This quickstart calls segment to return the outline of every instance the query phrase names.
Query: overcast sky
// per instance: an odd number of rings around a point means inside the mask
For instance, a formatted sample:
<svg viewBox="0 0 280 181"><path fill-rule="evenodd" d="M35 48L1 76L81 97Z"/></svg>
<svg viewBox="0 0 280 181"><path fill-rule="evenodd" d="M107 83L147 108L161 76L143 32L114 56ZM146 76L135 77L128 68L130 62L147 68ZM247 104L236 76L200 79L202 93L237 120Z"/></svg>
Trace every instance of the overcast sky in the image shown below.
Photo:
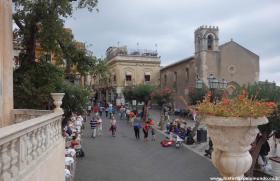
<svg viewBox="0 0 280 181"><path fill-rule="evenodd" d="M72 18L67 19L66 23L66 27L72 28L75 38L79 41L85 42L97 57L105 57L105 51L110 46L125 45L132 49L137 48L137 42L139 42L139 48L148 49L157 49L161 57L161 64L166 65L193 55L194 51L194 30L201 25L212 25L219 27L220 45L232 39L260 56L260 80L276 81L279 86L280 84L280 0L274 0L188 0L99 0L98 8L99 12L90 13L85 10L80 10L75 13Z"/></svg>

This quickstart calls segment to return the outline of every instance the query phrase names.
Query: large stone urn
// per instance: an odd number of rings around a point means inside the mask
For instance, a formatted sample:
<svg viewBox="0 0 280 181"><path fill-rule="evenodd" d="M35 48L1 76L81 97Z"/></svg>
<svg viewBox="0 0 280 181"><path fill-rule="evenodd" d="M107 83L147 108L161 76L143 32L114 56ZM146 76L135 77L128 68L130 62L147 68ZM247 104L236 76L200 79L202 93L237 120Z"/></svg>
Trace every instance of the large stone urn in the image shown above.
<svg viewBox="0 0 280 181"><path fill-rule="evenodd" d="M250 147L251 149L251 144L255 139L258 132L257 126L268 123L267 117L255 118L250 118L228 117L207 116L202 119L202 123L207 125L209 134L213 143L214 149L212 153L212 161L214 165L218 170L223 178L223 180L230 180L229 176L230 177L243 177L245 172L248 171L251 166L252 162L252 158L249 152Z"/></svg>
<svg viewBox="0 0 280 181"><path fill-rule="evenodd" d="M51 93L51 95L54 101L54 103L56 107L54 110L56 112L63 112L63 109L59 106L61 106L63 97L64 97L65 93Z"/></svg>

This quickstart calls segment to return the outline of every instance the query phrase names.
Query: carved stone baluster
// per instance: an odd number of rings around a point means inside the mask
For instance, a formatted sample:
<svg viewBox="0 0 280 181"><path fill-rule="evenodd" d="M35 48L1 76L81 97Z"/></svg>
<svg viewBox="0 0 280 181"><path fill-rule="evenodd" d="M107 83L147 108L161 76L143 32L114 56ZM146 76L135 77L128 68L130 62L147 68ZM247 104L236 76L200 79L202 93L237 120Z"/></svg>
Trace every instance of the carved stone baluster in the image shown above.
<svg viewBox="0 0 280 181"><path fill-rule="evenodd" d="M42 150L45 150L47 147L47 126L44 126L42 129Z"/></svg>
<svg viewBox="0 0 280 181"><path fill-rule="evenodd" d="M51 126L52 124L52 140L54 144L56 141L56 126L55 122L52 122Z"/></svg>
<svg viewBox="0 0 280 181"><path fill-rule="evenodd" d="M22 170L27 167L26 166L28 161L28 135L27 134L23 135L23 136L19 138L19 151L20 149L19 154L20 154L19 157L19 170Z"/></svg>
<svg viewBox="0 0 280 181"><path fill-rule="evenodd" d="M42 129L40 128L39 127L36 134L37 144L37 148L36 152L37 150L37 154L39 157L42 152L42 147L41 149L42 143L42 139L41 135Z"/></svg>
<svg viewBox="0 0 280 181"><path fill-rule="evenodd" d="M46 138L47 144L47 149L50 148L53 142L53 136L52 123L50 123L47 127L46 134L47 132L47 140Z"/></svg>
<svg viewBox="0 0 280 181"><path fill-rule="evenodd" d="M50 147L53 142L53 128L52 123L50 123L48 129L48 131L49 135L48 133L49 137L48 139L49 145L48 149Z"/></svg>
<svg viewBox="0 0 280 181"><path fill-rule="evenodd" d="M59 139L59 121L56 120L55 122L56 134L56 141L60 140Z"/></svg>
<svg viewBox="0 0 280 181"><path fill-rule="evenodd" d="M58 121L58 130L59 132L58 131L59 139L62 135L62 124L60 118Z"/></svg>
<svg viewBox="0 0 280 181"><path fill-rule="evenodd" d="M1 154L1 158L2 172L0 176L0 180L9 181L11 180L11 175L10 171L11 163L11 159L9 153L10 155L9 151L10 152L9 148L10 142L6 143L2 145Z"/></svg>
<svg viewBox="0 0 280 181"><path fill-rule="evenodd" d="M37 145L38 147L37 143L36 134L37 130L33 130L35 131L32 131L31 136L32 140L31 138L32 146L32 151L31 156L32 154L32 159L35 160L37 156Z"/></svg>
<svg viewBox="0 0 280 181"><path fill-rule="evenodd" d="M11 146L11 169L12 177L15 178L18 174L19 166L18 162L19 160L18 156L19 158L19 154L17 150L18 139L14 139L16 140L12 140L11 144L10 148Z"/></svg>
<svg viewBox="0 0 280 181"><path fill-rule="evenodd" d="M32 133L28 133L25 138L25 140L27 144L27 162L28 164L32 162L32 147L33 149L32 142Z"/></svg>
<svg viewBox="0 0 280 181"><path fill-rule="evenodd" d="M55 143L56 141L56 127L55 122L52 122L52 142Z"/></svg>

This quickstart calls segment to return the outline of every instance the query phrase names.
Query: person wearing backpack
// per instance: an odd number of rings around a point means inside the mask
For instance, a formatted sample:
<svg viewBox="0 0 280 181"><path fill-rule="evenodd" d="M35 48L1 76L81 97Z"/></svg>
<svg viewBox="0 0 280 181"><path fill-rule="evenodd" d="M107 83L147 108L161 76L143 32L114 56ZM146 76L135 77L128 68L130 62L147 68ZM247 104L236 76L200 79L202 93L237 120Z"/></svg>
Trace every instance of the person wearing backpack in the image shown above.
<svg viewBox="0 0 280 181"><path fill-rule="evenodd" d="M136 139L139 140L140 138L140 126L141 128L140 123L140 118L136 118L136 119L133 126L134 127L134 131Z"/></svg>

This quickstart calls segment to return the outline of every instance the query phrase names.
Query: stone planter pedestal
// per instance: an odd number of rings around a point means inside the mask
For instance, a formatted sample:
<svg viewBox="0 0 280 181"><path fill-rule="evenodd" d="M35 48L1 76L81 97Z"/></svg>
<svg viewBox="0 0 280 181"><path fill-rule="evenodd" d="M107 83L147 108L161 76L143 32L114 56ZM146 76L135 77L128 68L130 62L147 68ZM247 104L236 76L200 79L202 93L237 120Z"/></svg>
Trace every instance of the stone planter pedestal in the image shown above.
<svg viewBox="0 0 280 181"><path fill-rule="evenodd" d="M223 180L229 180L228 177L243 177L245 172L248 171L252 163L252 158L249 152L251 145L250 145L255 139L258 132L257 126L268 123L267 117L255 118L224 117L208 116L202 119L202 123L207 125L209 134L212 140L214 149L212 153L212 161L214 165L218 170L223 178Z"/></svg>
<svg viewBox="0 0 280 181"><path fill-rule="evenodd" d="M51 95L54 101L54 103L56 107L54 110L56 112L63 112L63 109L59 106L61 106L63 97L64 97L65 93L51 93Z"/></svg>

